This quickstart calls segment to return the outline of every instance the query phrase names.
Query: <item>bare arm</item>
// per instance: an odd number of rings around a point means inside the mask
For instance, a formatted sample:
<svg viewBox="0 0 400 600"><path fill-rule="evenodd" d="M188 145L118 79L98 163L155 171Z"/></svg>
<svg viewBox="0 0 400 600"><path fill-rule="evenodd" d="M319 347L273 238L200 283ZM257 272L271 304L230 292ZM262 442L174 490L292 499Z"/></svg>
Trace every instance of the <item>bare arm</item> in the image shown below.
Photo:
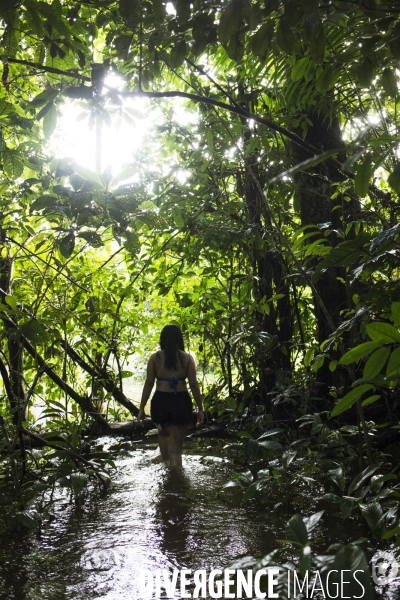
<svg viewBox="0 0 400 600"><path fill-rule="evenodd" d="M155 359L155 355L152 355L149 360L147 366L146 375L146 379L143 387L141 401L137 418L139 422L143 422L144 414L144 409L147 402L151 393L152 389L154 385L156 375L155 370L155 365L154 361Z"/></svg>
<svg viewBox="0 0 400 600"><path fill-rule="evenodd" d="M193 358L189 354L189 362L187 374L188 376L189 385L198 408L198 412L197 425L203 424L204 420L204 416L202 399L200 390L199 385L197 379L196 368L195 363Z"/></svg>

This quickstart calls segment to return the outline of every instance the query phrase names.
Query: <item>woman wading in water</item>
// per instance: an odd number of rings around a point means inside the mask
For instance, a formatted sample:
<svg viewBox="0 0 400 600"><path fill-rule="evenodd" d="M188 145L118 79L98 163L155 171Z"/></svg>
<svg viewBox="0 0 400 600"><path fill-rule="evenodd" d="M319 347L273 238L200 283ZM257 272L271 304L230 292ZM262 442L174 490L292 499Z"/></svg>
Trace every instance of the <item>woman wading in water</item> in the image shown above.
<svg viewBox="0 0 400 600"><path fill-rule="evenodd" d="M195 362L191 355L185 352L182 333L178 326L170 324L164 327L160 336L160 346L161 350L153 354L148 361L146 379L143 389L140 407L137 419L142 424L144 417L144 409L156 380L156 390L151 401L151 418L158 428L158 439L161 455L164 461L170 461L170 465L176 467L182 467L182 452L183 442L192 420L192 402L185 383L187 379L198 408L197 426L204 422L204 416L200 391L197 380Z"/></svg>

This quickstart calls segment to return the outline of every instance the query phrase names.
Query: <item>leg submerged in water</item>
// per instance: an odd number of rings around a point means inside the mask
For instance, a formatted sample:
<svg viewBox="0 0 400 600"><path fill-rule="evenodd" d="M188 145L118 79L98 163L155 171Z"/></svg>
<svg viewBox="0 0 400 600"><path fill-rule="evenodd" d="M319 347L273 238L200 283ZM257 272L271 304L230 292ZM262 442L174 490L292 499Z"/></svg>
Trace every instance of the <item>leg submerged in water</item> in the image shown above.
<svg viewBox="0 0 400 600"><path fill-rule="evenodd" d="M160 450L161 455L164 461L168 461L170 459L169 452L170 425L167 424L163 425L158 425L158 442Z"/></svg>
<svg viewBox="0 0 400 600"><path fill-rule="evenodd" d="M180 426L165 424L163 425L158 425L158 442L161 455L164 461L170 461L170 466L175 467L182 467L182 453L183 443L189 429L189 425L185 426Z"/></svg>
<svg viewBox="0 0 400 600"><path fill-rule="evenodd" d="M171 467L182 467L182 453L183 443L189 429L189 425L185 426L170 425L170 434L168 440L168 451L170 463Z"/></svg>

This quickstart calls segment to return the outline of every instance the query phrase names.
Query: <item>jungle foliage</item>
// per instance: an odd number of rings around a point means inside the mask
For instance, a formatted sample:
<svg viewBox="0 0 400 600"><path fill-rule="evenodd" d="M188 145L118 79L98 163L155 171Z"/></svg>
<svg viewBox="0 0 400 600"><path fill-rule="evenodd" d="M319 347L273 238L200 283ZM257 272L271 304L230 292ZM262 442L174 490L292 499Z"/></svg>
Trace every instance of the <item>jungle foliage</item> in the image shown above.
<svg viewBox="0 0 400 600"><path fill-rule="evenodd" d="M266 428L273 418L311 428L317 444L337 447L335 457L372 457L370 428L399 422L394 409L400 373L399 196L400 190L398 80L400 53L400 15L395 0L249 0L177 0L167 4L161 0L32 1L3 0L0 7L1 66L0 103L0 167L1 220L0 294L3 447L8 449L15 486L20 489L21 473L37 468L38 460L25 448L27 439L41 439L51 454L56 445L63 458L53 479L79 491L87 466L79 453L80 431L90 423L107 432L111 421L137 415L136 405L123 392L127 358L156 348L158 330L169 321L179 321L203 374L212 373L214 381L205 388L206 407L214 417L231 416L232 427L246 438L247 460L258 460L264 452L283 453ZM111 127L115 116L132 123L141 117L124 102L126 98L146 97L163 112L164 120L120 174L102 168L100 150L95 173L66 156L51 156L47 145L68 102L77 102L94 128ZM37 401L46 403L46 427L34 422L28 409ZM342 440L358 422L363 434L358 451ZM279 484L283 471L253 485ZM104 481L103 466L92 466L89 474ZM111 86L109 74L118 75L124 86ZM182 124L178 114L189 115Z"/></svg>

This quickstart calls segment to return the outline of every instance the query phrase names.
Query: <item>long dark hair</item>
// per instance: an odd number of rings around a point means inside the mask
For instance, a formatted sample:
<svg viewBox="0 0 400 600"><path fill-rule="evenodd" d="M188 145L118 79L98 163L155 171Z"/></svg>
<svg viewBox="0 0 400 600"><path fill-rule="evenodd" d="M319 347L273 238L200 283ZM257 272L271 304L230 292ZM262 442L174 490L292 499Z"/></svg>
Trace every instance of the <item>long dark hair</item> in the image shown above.
<svg viewBox="0 0 400 600"><path fill-rule="evenodd" d="M169 324L162 329L160 336L160 348L164 351L165 359L165 368L168 370L178 370L179 366L184 366L184 359L182 355L179 351L184 351L184 345L182 332L179 326L173 324Z"/></svg>

